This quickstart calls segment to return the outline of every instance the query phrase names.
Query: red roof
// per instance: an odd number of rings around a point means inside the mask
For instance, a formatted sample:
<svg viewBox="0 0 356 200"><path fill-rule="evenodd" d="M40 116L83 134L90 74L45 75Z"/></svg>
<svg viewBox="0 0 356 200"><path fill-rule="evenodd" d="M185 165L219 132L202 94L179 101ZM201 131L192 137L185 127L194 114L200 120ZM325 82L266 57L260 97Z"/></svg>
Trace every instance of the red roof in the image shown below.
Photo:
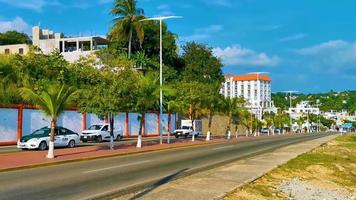
<svg viewBox="0 0 356 200"><path fill-rule="evenodd" d="M256 80L269 81L273 80L267 75L263 74L246 74L242 75L237 75L233 76L233 81L247 81ZM225 77L228 76L227 74ZM231 77L230 75L229 77Z"/></svg>
<svg viewBox="0 0 356 200"><path fill-rule="evenodd" d="M233 77L233 75L231 74L227 74L223 77L228 78Z"/></svg>

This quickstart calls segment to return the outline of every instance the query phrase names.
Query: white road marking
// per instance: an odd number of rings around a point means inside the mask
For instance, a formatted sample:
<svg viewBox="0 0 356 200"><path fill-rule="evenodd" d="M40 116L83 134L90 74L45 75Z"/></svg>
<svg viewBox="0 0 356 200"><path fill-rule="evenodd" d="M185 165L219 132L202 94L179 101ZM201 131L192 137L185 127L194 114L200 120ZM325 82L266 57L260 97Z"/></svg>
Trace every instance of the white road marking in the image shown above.
<svg viewBox="0 0 356 200"><path fill-rule="evenodd" d="M229 146L218 147L213 149L213 150L217 150L222 149L235 147L233 145L229 145Z"/></svg>
<svg viewBox="0 0 356 200"><path fill-rule="evenodd" d="M103 168L92 170L82 172L85 173L92 173L101 171L113 169L118 168L130 166L135 165L146 163L151 161L149 160L144 160L146 161L142 161L131 163L120 165L114 166Z"/></svg>

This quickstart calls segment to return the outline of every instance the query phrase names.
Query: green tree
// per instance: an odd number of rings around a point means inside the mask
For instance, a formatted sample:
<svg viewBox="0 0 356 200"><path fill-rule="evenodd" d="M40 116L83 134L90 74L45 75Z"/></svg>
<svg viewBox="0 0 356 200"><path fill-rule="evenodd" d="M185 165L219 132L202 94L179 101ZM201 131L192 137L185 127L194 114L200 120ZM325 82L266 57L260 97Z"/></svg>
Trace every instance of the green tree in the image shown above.
<svg viewBox="0 0 356 200"><path fill-rule="evenodd" d="M135 95L135 99L136 97L135 105L134 107L136 112L140 113L138 117L139 122L140 120L140 125L137 143L137 147L140 148L142 147L142 132L144 120L144 114L149 111L153 111L158 109L159 103L159 98L160 92L159 75L158 77L156 73L147 73L146 75L142 75L142 74L139 76L137 92L136 90Z"/></svg>
<svg viewBox="0 0 356 200"><path fill-rule="evenodd" d="M244 102L243 98L226 98L224 102L223 109L224 113L228 116L228 122L227 129L228 139L230 139L231 135L231 127L234 118L238 118L240 114L241 108L245 107L244 106ZM235 121L237 121L236 119Z"/></svg>
<svg viewBox="0 0 356 200"><path fill-rule="evenodd" d="M57 119L67 106L69 106L73 97L77 90L72 87L69 87L65 85L61 85L57 83L53 83L48 85L41 91L37 91L33 88L29 87L23 87L20 91L23 98L33 104L39 107L47 116L51 117L51 129L49 147L47 158L54 158L54 143L55 129L57 126Z"/></svg>
<svg viewBox="0 0 356 200"><path fill-rule="evenodd" d="M170 107L174 110L176 111L183 116L192 121L192 124L194 124L195 120L203 116L204 114L204 100L206 97L205 93L206 89L206 85L197 81L187 82L182 81L175 84L176 98L172 101L170 103ZM194 141L195 139L195 135L193 134L192 140Z"/></svg>
<svg viewBox="0 0 356 200"><path fill-rule="evenodd" d="M131 62L122 61L124 63L118 64L120 71L115 65L111 66L111 64L103 65L101 69L93 71L93 67L89 65L89 71L86 71L84 75L88 75L89 80L85 82L91 83L81 88L80 96L77 100L79 106L83 112L91 112L103 117L105 116L109 116L110 128L110 133L111 137L110 142L110 148L113 149L113 145L114 115L119 112L133 110L134 106L135 92L137 89L138 72L131 69Z"/></svg>
<svg viewBox="0 0 356 200"><path fill-rule="evenodd" d="M204 113L208 118L208 130L206 138L207 141L211 140L210 139L212 122L213 118L214 115L222 110L223 102L224 102L224 98L219 92L221 85L222 84L206 84L205 90L206 96L203 103L204 109Z"/></svg>
<svg viewBox="0 0 356 200"><path fill-rule="evenodd" d="M15 31L8 31L4 33L0 33L0 45L20 44L30 44L31 42L31 41L28 35L24 33L22 33Z"/></svg>
<svg viewBox="0 0 356 200"><path fill-rule="evenodd" d="M182 74L182 79L185 81L193 81L191 80L197 81L203 83L222 82L224 79L222 72L222 64L220 60L212 54L212 49L203 44L199 44L192 42L194 43L187 43L183 48L183 54L182 56L185 62L185 66L184 70Z"/></svg>
<svg viewBox="0 0 356 200"><path fill-rule="evenodd" d="M128 44L128 58L132 57L131 56L131 51L133 35L135 32L141 44L142 44L144 37L144 31L143 26L140 20L144 18L144 10L140 8L137 8L137 0L116 0L112 9L111 10L111 14L115 16L114 20L114 24L109 33L109 39L112 41L121 40Z"/></svg>

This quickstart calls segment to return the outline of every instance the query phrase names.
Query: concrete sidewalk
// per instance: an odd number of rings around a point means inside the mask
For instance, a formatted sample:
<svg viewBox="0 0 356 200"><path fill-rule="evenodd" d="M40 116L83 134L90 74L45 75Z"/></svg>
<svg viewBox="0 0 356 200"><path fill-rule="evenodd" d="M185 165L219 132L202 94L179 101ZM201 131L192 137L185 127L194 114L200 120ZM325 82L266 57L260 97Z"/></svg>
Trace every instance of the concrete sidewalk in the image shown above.
<svg viewBox="0 0 356 200"><path fill-rule="evenodd" d="M244 159L233 163L186 177L164 184L159 187L152 190L149 188L136 194L130 194L117 198L120 199L134 199L137 197L148 200L170 200L168 199L196 200L219 199L224 197L227 193L244 184L260 177L271 170L303 153L307 152L334 138L338 135L333 135L325 137L277 149L273 151L249 158Z"/></svg>

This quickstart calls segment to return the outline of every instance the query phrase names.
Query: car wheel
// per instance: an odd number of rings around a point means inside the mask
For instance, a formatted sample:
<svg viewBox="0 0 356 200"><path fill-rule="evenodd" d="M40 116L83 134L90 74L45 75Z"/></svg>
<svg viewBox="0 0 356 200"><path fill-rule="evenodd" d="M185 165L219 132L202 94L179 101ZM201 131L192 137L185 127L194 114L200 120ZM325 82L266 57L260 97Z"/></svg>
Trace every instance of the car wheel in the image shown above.
<svg viewBox="0 0 356 200"><path fill-rule="evenodd" d="M42 141L39 145L38 149L41 150L46 150L47 148L47 143L44 141Z"/></svg>
<svg viewBox="0 0 356 200"><path fill-rule="evenodd" d="M102 136L97 136L96 138L96 142L100 142L98 143L102 142Z"/></svg>
<svg viewBox="0 0 356 200"><path fill-rule="evenodd" d="M122 139L121 135L117 135L116 140L116 141L120 141Z"/></svg>
<svg viewBox="0 0 356 200"><path fill-rule="evenodd" d="M190 133L186 134L185 133L184 138L187 138L189 134Z"/></svg>
<svg viewBox="0 0 356 200"><path fill-rule="evenodd" d="M177 140L179 137L178 135L174 135Z"/></svg>
<svg viewBox="0 0 356 200"><path fill-rule="evenodd" d="M68 144L69 149L70 148L74 148L75 146L75 141L74 140L70 140Z"/></svg>

